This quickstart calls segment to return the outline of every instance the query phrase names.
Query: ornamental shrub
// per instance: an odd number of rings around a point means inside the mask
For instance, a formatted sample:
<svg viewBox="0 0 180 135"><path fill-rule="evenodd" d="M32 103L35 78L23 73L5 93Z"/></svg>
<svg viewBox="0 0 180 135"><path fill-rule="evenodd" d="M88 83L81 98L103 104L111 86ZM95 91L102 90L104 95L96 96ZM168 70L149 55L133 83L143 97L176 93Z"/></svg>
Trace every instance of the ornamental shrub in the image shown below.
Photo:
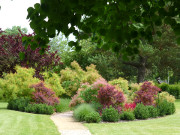
<svg viewBox="0 0 180 135"><path fill-rule="evenodd" d="M82 104L80 105L75 109L73 114L74 118L78 121L85 121L85 118L89 113L96 112L95 110L91 105L87 104Z"/></svg>
<svg viewBox="0 0 180 135"><path fill-rule="evenodd" d="M155 102L157 98L157 95L160 90L158 87L154 86L153 86L151 82L144 82L143 85L142 85L140 90L136 92L136 95L134 101L136 104L139 103L143 103L145 105L155 105Z"/></svg>
<svg viewBox="0 0 180 135"><path fill-rule="evenodd" d="M169 92L169 84L165 83L160 84L159 86L163 92L164 91Z"/></svg>
<svg viewBox="0 0 180 135"><path fill-rule="evenodd" d="M46 114L50 115L54 113L54 107L52 106L50 106L46 104L29 104L27 105L29 106L25 107L25 111L30 113L41 114Z"/></svg>
<svg viewBox="0 0 180 135"><path fill-rule="evenodd" d="M88 123L99 123L101 121L101 117L99 113L97 112L92 112L88 114L85 116L85 121Z"/></svg>
<svg viewBox="0 0 180 135"><path fill-rule="evenodd" d="M131 91L134 92L138 91L139 89L140 91L140 85L137 83L131 83L129 86Z"/></svg>
<svg viewBox="0 0 180 135"><path fill-rule="evenodd" d="M117 88L115 89L122 89L125 94L126 94L130 93L128 91L129 87L128 86L128 81L123 78L120 77L120 78L112 80L113 81L109 81L109 84L113 85Z"/></svg>
<svg viewBox="0 0 180 135"><path fill-rule="evenodd" d="M99 91L98 92L98 98L99 102L103 105L103 109L104 108L111 106L119 110L120 113L122 109L122 107L121 109L123 102L124 104L125 98L122 92L115 89L115 87L110 85L106 85L108 86L101 87Z"/></svg>
<svg viewBox="0 0 180 135"><path fill-rule="evenodd" d="M40 80L36 78L33 77L35 70L31 68L25 68L18 66L16 66L16 73L13 74L13 73L6 74L5 73L3 78L0 78L0 93L2 94L0 98L1 98L0 100L3 100L16 99L20 97L31 97L34 90L35 89L28 87L31 86L33 84L40 82Z"/></svg>
<svg viewBox="0 0 180 135"><path fill-rule="evenodd" d="M73 96L76 92L80 86L81 83L87 83L91 84L97 80L97 79L101 77L98 73L99 72L95 69L95 65L91 65L87 67L86 66L86 71L83 70L76 61L73 61L71 64L71 68L65 68L65 69L60 71L61 76L60 80L64 89L65 89L66 93L66 95L71 96Z"/></svg>
<svg viewBox="0 0 180 135"><path fill-rule="evenodd" d="M169 85L169 94L173 95L176 99L180 99L180 85L178 84L174 84L176 85Z"/></svg>
<svg viewBox="0 0 180 135"><path fill-rule="evenodd" d="M97 102L98 102L97 95L98 95L98 91L95 89L91 89L93 88L89 87L84 90L80 92L80 96L86 103Z"/></svg>
<svg viewBox="0 0 180 135"><path fill-rule="evenodd" d="M159 102L163 102L161 101L165 100L169 102L174 103L175 101L175 97L171 95L167 92L161 92L158 97Z"/></svg>
<svg viewBox="0 0 180 135"><path fill-rule="evenodd" d="M150 117L149 110L148 111L148 106L143 105L145 104L140 103L138 104L137 104L135 109L134 110L134 114L136 119L146 119Z"/></svg>
<svg viewBox="0 0 180 135"><path fill-rule="evenodd" d="M163 102L158 102L157 107L159 112L159 116L169 115L175 113L175 107L174 103L168 102L165 100L161 101Z"/></svg>
<svg viewBox="0 0 180 135"><path fill-rule="evenodd" d="M46 87L45 86L43 82L40 82L40 83L32 85L32 86L30 87L35 89L35 92L31 93L33 94L32 98L35 103L38 104L45 104L53 106L57 104L59 104L59 100L57 96L55 94L55 92L54 92L50 89Z"/></svg>
<svg viewBox="0 0 180 135"><path fill-rule="evenodd" d="M159 113L157 108L153 106L147 106L149 113L149 117L154 118L158 117Z"/></svg>
<svg viewBox="0 0 180 135"><path fill-rule="evenodd" d="M132 103L125 103L124 107L124 111L133 111L135 109L136 105L134 102Z"/></svg>
<svg viewBox="0 0 180 135"><path fill-rule="evenodd" d="M100 90L100 88L105 86L109 85L107 81L103 78L102 77L98 79L92 84L92 89Z"/></svg>
<svg viewBox="0 0 180 135"><path fill-rule="evenodd" d="M44 81L47 87L52 89L56 94L56 96L60 97L61 95L65 93L65 91L61 85L60 82L60 78L56 73L44 72L43 75Z"/></svg>
<svg viewBox="0 0 180 135"><path fill-rule="evenodd" d="M111 106L108 108L103 109L102 113L102 117L103 121L111 122L115 122L119 121L119 114L117 110Z"/></svg>
<svg viewBox="0 0 180 135"><path fill-rule="evenodd" d="M21 97L21 98L10 100L9 100L7 108L13 110L21 111L24 112L25 111L25 107L30 103L30 99L28 98Z"/></svg>
<svg viewBox="0 0 180 135"><path fill-rule="evenodd" d="M120 113L120 119L123 120L134 120L135 118L135 116L133 112L124 111L121 115Z"/></svg>

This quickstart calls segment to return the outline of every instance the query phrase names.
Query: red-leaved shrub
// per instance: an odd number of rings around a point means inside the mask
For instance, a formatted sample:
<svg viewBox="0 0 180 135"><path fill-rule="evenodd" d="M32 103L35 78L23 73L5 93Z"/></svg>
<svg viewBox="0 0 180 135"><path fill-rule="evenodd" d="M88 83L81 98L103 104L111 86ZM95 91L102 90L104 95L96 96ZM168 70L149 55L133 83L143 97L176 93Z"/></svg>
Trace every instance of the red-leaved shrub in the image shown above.
<svg viewBox="0 0 180 135"><path fill-rule="evenodd" d="M107 108L107 107L111 106L118 110L120 113L122 110L122 103L124 103L125 99L123 92L116 90L114 86L108 85L105 86L100 88L100 90L98 92L98 98L99 102L103 105L103 108Z"/></svg>
<svg viewBox="0 0 180 135"><path fill-rule="evenodd" d="M124 106L124 111L133 111L135 109L136 105L136 103L132 102L134 103L126 103Z"/></svg>
<svg viewBox="0 0 180 135"><path fill-rule="evenodd" d="M143 103L145 105L155 105L155 101L157 97L158 92L162 90L157 87L151 84L153 83L147 81L143 83L143 85L142 85L140 90L136 92L136 95L134 101L136 104L139 103Z"/></svg>
<svg viewBox="0 0 180 135"><path fill-rule="evenodd" d="M32 98L36 104L41 104L41 103L53 106L56 104L59 104L59 100L57 96L56 97L55 92L50 89L46 87L45 86L43 82L40 82L40 83L30 86L35 89L35 92L32 93L33 97L32 95Z"/></svg>

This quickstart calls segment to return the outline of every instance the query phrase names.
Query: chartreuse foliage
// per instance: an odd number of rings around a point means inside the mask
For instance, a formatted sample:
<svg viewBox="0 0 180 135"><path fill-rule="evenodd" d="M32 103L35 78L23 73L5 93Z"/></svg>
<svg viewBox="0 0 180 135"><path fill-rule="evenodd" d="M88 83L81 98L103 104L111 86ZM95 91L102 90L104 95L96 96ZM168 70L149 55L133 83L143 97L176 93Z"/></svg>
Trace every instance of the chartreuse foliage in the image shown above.
<svg viewBox="0 0 180 135"><path fill-rule="evenodd" d="M122 89L125 94L128 94L128 87L129 89L128 85L128 81L123 78L120 77L120 78L112 80L113 81L109 81L109 84L116 86L117 89Z"/></svg>
<svg viewBox="0 0 180 135"><path fill-rule="evenodd" d="M133 54L138 52L137 48L140 42L139 40L143 38L151 41L154 33L160 36L162 32L153 30L155 26L160 26L165 23L171 26L178 37L177 41L180 45L180 24L178 24L176 20L180 18L179 13L180 0L144 0L146 1L138 0L107 1L101 0L90 1L80 0L41 0L40 3L36 3L33 7L28 8L28 15L27 17L30 21L30 27L34 30L36 34L34 42L36 41L40 41L40 46L45 48L45 43L47 43L49 38L55 37L56 31L64 33L66 37L71 33L73 33L77 39L76 43L73 41L69 42L69 46L76 46L77 51L81 48L78 44L79 40L88 38L90 33L93 33L93 37L94 41L98 43L98 46L107 49L112 49L115 51L119 51L123 52L125 56ZM48 18L48 21L45 19Z"/></svg>
<svg viewBox="0 0 180 135"><path fill-rule="evenodd" d="M60 80L66 92L66 95L70 96L74 95L80 86L80 83L87 83L91 84L97 80L97 79L101 77L98 73L99 72L95 69L95 65L91 64L90 66L86 67L86 71L83 70L76 61L75 61L71 63L71 67L73 68L65 68L65 69L60 71L61 76Z"/></svg>
<svg viewBox="0 0 180 135"><path fill-rule="evenodd" d="M18 66L16 66L16 70L17 72L13 74L14 73L6 74L5 73L4 78L0 78L0 90L1 96L0 94L0 99L7 100L11 99L15 99L19 97L31 97L32 93L35 90L32 88L30 88L31 85L39 82L40 80L36 78L33 77L35 70L31 68L27 69L28 68L22 68Z"/></svg>
<svg viewBox="0 0 180 135"><path fill-rule="evenodd" d="M56 73L52 73L44 72L43 74L45 85L46 83L48 88L49 86L56 94L56 96L60 97L64 92L65 94L65 91L61 85L60 82L60 78Z"/></svg>

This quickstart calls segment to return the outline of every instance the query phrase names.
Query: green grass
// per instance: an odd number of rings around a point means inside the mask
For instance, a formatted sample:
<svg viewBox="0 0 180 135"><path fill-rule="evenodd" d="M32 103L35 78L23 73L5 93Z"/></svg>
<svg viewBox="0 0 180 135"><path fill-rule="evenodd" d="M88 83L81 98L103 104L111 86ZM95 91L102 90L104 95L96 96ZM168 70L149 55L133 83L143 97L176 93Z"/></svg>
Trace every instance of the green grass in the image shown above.
<svg viewBox="0 0 180 135"><path fill-rule="evenodd" d="M160 118L148 120L135 121L129 122L111 123L89 124L84 124L90 131L93 135L121 135L119 134L126 135L167 135L176 135L180 134L180 100L177 100L175 104L176 106L176 112L175 114Z"/></svg>
<svg viewBox="0 0 180 135"><path fill-rule="evenodd" d="M59 135L59 133L55 125L52 120L51 120L49 115L43 115L27 113L15 111L9 110L6 109L7 105L7 103L4 103L0 102L0 135Z"/></svg>
<svg viewBox="0 0 180 135"><path fill-rule="evenodd" d="M71 100L72 99L62 98L60 100L60 104L56 106L56 111L59 112L66 112L71 110L70 106L69 108L69 104Z"/></svg>

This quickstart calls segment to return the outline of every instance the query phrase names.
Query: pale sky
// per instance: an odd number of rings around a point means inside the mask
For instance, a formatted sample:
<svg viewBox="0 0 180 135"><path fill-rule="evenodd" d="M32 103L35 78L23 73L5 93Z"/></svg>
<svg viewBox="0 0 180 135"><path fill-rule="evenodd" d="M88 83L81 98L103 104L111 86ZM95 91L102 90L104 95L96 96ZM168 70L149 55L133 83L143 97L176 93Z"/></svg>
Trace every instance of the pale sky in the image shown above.
<svg viewBox="0 0 180 135"><path fill-rule="evenodd" d="M27 15L27 11L28 7L33 7L35 3L39 3L41 1L39 0L0 0L0 4L1 8L0 13L0 28L4 29L3 30L7 28L12 28L12 26L21 26L23 28L27 28L29 33L32 33L32 30L29 25L29 21L27 20L26 19Z"/></svg>

